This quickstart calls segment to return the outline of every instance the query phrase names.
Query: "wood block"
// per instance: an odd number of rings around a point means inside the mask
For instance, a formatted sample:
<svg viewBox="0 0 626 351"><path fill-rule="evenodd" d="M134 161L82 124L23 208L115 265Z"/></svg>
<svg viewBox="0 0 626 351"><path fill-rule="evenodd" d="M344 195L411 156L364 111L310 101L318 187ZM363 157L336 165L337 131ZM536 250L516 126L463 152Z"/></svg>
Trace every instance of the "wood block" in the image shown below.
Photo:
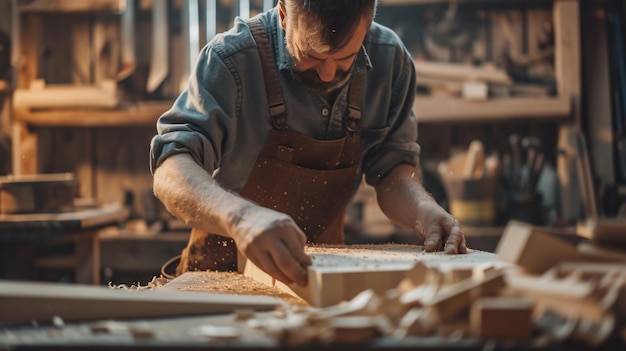
<svg viewBox="0 0 626 351"><path fill-rule="evenodd" d="M0 281L0 324L9 324L28 323L35 321L44 323L50 322L55 315L66 321L75 321L105 319L138 318L211 314L220 313L229 313L242 308L261 310L270 310L284 304L279 298L265 296L255 296L182 292L155 291L151 290L137 291L107 288L108 287L67 284Z"/></svg>
<svg viewBox="0 0 626 351"><path fill-rule="evenodd" d="M601 245L626 247L626 219L622 218L602 218L592 217L578 223L576 230L577 235L587 238L596 243Z"/></svg>
<svg viewBox="0 0 626 351"><path fill-rule="evenodd" d="M608 314L612 314L613 307L616 302L617 294L620 290L612 290L613 296L606 295L607 299L603 301L604 297L596 296L596 285L594 281L579 281L576 276L560 279L547 273L543 276L521 276L507 275L507 281L508 287L511 291L533 300L535 304L535 315L541 315L547 311L551 311L565 317L577 319L581 318L596 323L604 321Z"/></svg>
<svg viewBox="0 0 626 351"><path fill-rule="evenodd" d="M400 282L411 269L419 262L429 265L438 266L461 262L478 265L488 262L496 262L496 256L491 253L476 251L461 255L448 255L442 252L426 253L422 246L410 245L391 245L310 246L304 249L312 258L314 264L308 268L308 284L305 288L296 284L287 285L273 278L249 261L240 259L239 271L255 280L282 290L299 297L316 307L324 307L350 300L363 291L369 289L381 295L386 291L397 287Z"/></svg>
<svg viewBox="0 0 626 351"><path fill-rule="evenodd" d="M584 261L586 260L577 250L574 246L554 236L549 233L531 225L517 221L509 221L496 248L495 252L500 260L515 264L531 273L540 274L551 268L559 263L569 261Z"/></svg>
<svg viewBox="0 0 626 351"><path fill-rule="evenodd" d="M76 180L74 174L70 173L61 173L57 174L41 174L13 176L0 176L0 213L6 214L60 212L70 212L74 210L74 199L76 195Z"/></svg>
<svg viewBox="0 0 626 351"><path fill-rule="evenodd" d="M473 337L479 338L485 340L510 340L521 341L530 339L533 329L533 320L532 316L533 308L533 303L529 299L521 298L491 297L487 297L478 299L472 303L470 310L470 332Z"/></svg>
<svg viewBox="0 0 626 351"><path fill-rule="evenodd" d="M425 302L424 307L433 312L432 316L437 323L449 321L453 320L468 310L473 300L480 297L496 296L505 285L504 275L502 271L496 270L487 272L484 279L479 279L471 278L452 285L446 286L437 291L432 300Z"/></svg>
<svg viewBox="0 0 626 351"><path fill-rule="evenodd" d="M86 86L58 84L43 87L39 86L29 89L17 89L14 93L13 103L15 108L113 108L119 106L119 101L116 84L106 83L96 86Z"/></svg>
<svg viewBox="0 0 626 351"><path fill-rule="evenodd" d="M586 257L591 260L600 261L605 261L626 262L626 250L621 250L610 247L600 245L592 243L581 242L577 245L577 249L580 254Z"/></svg>
<svg viewBox="0 0 626 351"><path fill-rule="evenodd" d="M465 100L470 101L487 101L489 96L488 91L488 84L483 81L475 81L470 80L463 82L462 91L462 95Z"/></svg>

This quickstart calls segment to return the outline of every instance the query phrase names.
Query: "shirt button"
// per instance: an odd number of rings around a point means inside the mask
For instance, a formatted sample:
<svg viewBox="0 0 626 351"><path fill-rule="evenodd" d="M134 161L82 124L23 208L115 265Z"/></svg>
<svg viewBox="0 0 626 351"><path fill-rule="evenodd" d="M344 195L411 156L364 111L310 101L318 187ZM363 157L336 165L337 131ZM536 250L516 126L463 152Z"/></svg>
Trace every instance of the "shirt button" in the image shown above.
<svg viewBox="0 0 626 351"><path fill-rule="evenodd" d="M328 116L329 112L330 111L326 108L323 108L321 112L323 116Z"/></svg>

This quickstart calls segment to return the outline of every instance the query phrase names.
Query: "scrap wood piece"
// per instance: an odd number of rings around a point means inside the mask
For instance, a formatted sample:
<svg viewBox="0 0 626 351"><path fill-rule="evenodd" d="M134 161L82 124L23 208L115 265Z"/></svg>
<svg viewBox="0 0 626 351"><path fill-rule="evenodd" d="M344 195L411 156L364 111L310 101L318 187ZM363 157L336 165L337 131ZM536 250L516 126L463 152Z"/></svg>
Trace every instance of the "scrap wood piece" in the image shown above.
<svg viewBox="0 0 626 351"><path fill-rule="evenodd" d="M56 315L68 321L176 316L227 313L239 308L248 308L258 310L270 310L284 304L280 299L267 296L253 296L218 294L168 292L147 290L141 291L134 291L86 285L33 282L22 282L2 281L0 287L0 324L15 324L33 322L48 322Z"/></svg>
<svg viewBox="0 0 626 351"><path fill-rule="evenodd" d="M557 275L561 277L576 274L581 280L592 282L595 286L596 290L596 294L600 300L601 305L608 309L614 310L617 318L626 318L626 272L624 263L602 262L590 262L585 264L577 263L563 263L555 268Z"/></svg>
<svg viewBox="0 0 626 351"><path fill-rule="evenodd" d="M387 290L396 288L407 272L418 262L423 262L429 265L436 266L461 262L478 265L483 263L496 261L496 255L475 250L471 253L456 255L449 255L442 252L426 253L421 245L387 244L381 245L310 246L305 248L305 252L311 256L313 263L308 269L308 285L304 287L296 284L287 285L273 278L244 257L239 255L239 271L255 280L299 297L316 307L323 307L337 304L352 299L364 290L370 289L379 294L384 294Z"/></svg>
<svg viewBox="0 0 626 351"><path fill-rule="evenodd" d="M484 297L473 302L470 309L470 332L472 336L485 340L512 340L521 341L530 339L534 327L532 315L533 309L533 302L526 298L504 297Z"/></svg>
<svg viewBox="0 0 626 351"><path fill-rule="evenodd" d="M504 276L504 272L500 270L496 270L486 272L484 279L471 278L449 286L445 286L438 290L431 300L424 302L424 307L432 311L432 315L436 322L444 322L449 321L468 311L473 300L480 297L494 296L498 294L502 288L506 286Z"/></svg>
<svg viewBox="0 0 626 351"><path fill-rule="evenodd" d="M512 80L504 70L489 66L481 67L460 64L436 62L430 62L416 59L415 64L416 71L418 76L428 77L461 81L477 80L506 85L512 84Z"/></svg>
<svg viewBox="0 0 626 351"><path fill-rule="evenodd" d="M16 89L13 96L13 103L15 108L20 109L35 108L39 109L52 108L114 108L119 106L120 102L118 95L117 83L109 80L106 80L96 85L54 84L46 86L43 81L37 81L28 89Z"/></svg>
<svg viewBox="0 0 626 351"><path fill-rule="evenodd" d="M588 239L595 243L602 245L626 247L626 218L607 218L591 217L578 223L576 227L576 233L577 235Z"/></svg>
<svg viewBox="0 0 626 351"><path fill-rule="evenodd" d="M609 246L586 242L581 242L576 246L579 253L584 256L591 260L604 261L609 261L626 262L626 250L620 250Z"/></svg>
<svg viewBox="0 0 626 351"><path fill-rule="evenodd" d="M567 318L579 318L596 322L601 322L608 316L613 314L611 306L615 301L604 301L596 296L596 288L594 282L579 281L572 279L558 279L553 277L522 276L507 276L507 289L511 292L516 292L524 296L533 300L535 304L535 317L540 316L547 311L552 311ZM610 298L615 299L615 294Z"/></svg>
<svg viewBox="0 0 626 351"><path fill-rule="evenodd" d="M562 262L573 261L587 261L577 250L576 247L535 226L522 222L513 220L508 222L505 228L495 251L498 256L501 260L515 264L531 273L538 274L543 273L557 264Z"/></svg>

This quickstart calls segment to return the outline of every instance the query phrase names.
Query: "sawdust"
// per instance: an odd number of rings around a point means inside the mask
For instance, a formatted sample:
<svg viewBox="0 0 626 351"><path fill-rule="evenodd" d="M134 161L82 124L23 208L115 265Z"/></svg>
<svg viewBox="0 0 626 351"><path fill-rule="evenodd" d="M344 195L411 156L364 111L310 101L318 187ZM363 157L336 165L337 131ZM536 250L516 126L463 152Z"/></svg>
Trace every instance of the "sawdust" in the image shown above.
<svg viewBox="0 0 626 351"><path fill-rule="evenodd" d="M226 272L203 271L199 272L187 272L159 288L162 291L181 291L188 292L219 293L237 295L255 295L276 297L281 299L288 304L292 305L307 306L307 302L299 298L286 293L258 282L237 272Z"/></svg>
<svg viewBox="0 0 626 351"><path fill-rule="evenodd" d="M352 268L362 270L376 270L390 267L408 270L418 262L439 265L452 265L456 263L469 264L475 264L485 262L494 262L493 254L477 250L468 249L467 254L451 255L440 251L427 253L422 245L398 244L373 244L371 245L327 246L321 245L309 246L305 248L305 252L311 256L313 263L313 267L327 271L331 271L335 268L343 270Z"/></svg>

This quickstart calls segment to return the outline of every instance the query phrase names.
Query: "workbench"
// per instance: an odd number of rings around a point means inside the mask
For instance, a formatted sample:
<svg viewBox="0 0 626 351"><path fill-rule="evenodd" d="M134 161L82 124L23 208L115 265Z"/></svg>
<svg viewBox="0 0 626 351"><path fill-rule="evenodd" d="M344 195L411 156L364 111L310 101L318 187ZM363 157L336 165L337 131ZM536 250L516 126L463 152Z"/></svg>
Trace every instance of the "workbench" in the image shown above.
<svg viewBox="0 0 626 351"><path fill-rule="evenodd" d="M291 323L283 316L299 311L310 311L310 307L304 301L275 288L270 287L236 272L188 272L172 280L149 287L133 287L137 290L153 290L157 292L175 292L185 294L206 294L207 301L212 301L214 294L231 294L234 302L236 296L251 295L281 299L285 304L271 310L259 310L235 309L230 313L123 319L103 319L79 322L65 321L61 318L50 318L52 322L41 322L37 325L15 325L0 327L0 349L14 349L18 350L39 349L53 350L84 349L101 350L115 348L138 350L150 349L173 350L212 349L246 350L255 349L307 350L320 349L440 350L483 350L487 349L510 350L591 350L587 344L568 341L561 344L547 343L536 340L521 342L487 341L466 337L454 337L454 333L446 336L402 337L378 337L366 344L339 344L335 343L316 345L306 343L290 344L276 336L258 330L282 318L287 324ZM498 255L484 252L479 255L498 264ZM453 255L453 260L476 260L477 256ZM609 346L608 350L623 349L623 344ZM306 333L306 328L296 328L293 333ZM425 254L425 260L431 259L430 254Z"/></svg>
<svg viewBox="0 0 626 351"><path fill-rule="evenodd" d="M35 261L35 267L46 268L71 269L75 272L76 282L100 285L100 242L98 234L99 230L107 226L117 225L128 218L130 210L116 204L86 208L78 208L74 211L61 213L11 214L0 214L0 241L2 245L3 258L2 263L6 271L23 269L26 267L20 267L21 259L32 263L34 257L17 257L21 248L48 242L63 241L70 241L75 245L73 254L65 256L45 257ZM4 262L8 258L18 259L13 262ZM17 250L12 252L8 250Z"/></svg>
<svg viewBox="0 0 626 351"><path fill-rule="evenodd" d="M101 321L81 323L65 323L59 321L52 325L0 327L0 349L15 350L73 350L89 348L91 350L126 349L133 350L187 350L210 349L247 350L267 349L294 350L345 349L414 350L482 350L488 349L507 350L588 350L587 345L532 345L528 343L494 342L486 342L474 339L447 338L434 336L430 337L409 337L401 339L380 338L367 345L301 345L297 346L281 345L277 340L249 335L236 342L225 337L221 339L209 337L213 326L222 327L224 331L236 324L238 317L236 313L213 315L122 320L123 328L112 327L110 332L95 331L100 329ZM223 292L222 287L231 288L231 292L237 294L242 292L233 286L249 285L248 294L269 295L278 297L289 303L297 305L302 302L285 294L264 286L237 273L193 272L181 279L178 278L159 288L167 291L206 292ZM271 318L276 311L256 312L256 319Z"/></svg>

